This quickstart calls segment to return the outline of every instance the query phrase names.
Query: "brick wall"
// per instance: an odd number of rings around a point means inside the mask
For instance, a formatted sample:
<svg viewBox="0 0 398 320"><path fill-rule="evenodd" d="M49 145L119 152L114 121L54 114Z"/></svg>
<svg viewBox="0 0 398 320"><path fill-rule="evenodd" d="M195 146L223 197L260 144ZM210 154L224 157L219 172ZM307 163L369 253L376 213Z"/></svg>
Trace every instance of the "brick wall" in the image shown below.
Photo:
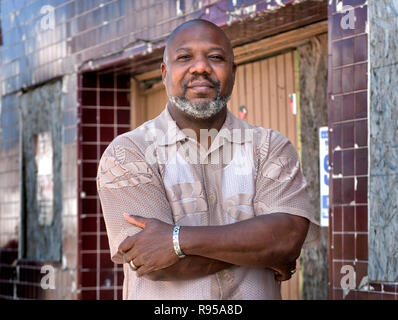
<svg viewBox="0 0 398 320"><path fill-rule="evenodd" d="M18 236L20 213L20 184L19 179L21 172L20 167L19 146L19 129L18 98L13 95L3 99L1 106L1 120L0 133L1 133L0 146L0 236L0 297L12 296L14 291L14 284L12 283L15 273L15 268L10 265L18 259Z"/></svg>
<svg viewBox="0 0 398 320"><path fill-rule="evenodd" d="M368 153L368 72L368 59L367 6L365 0L347 0L340 2L347 6L352 6L352 13L356 19L354 24L349 27L348 11L343 12L335 9L338 1L334 0L329 4L329 69L328 92L330 140L329 148L331 172L330 199L330 259L329 290L331 299L398 299L397 286L380 283L369 283L368 278ZM351 266L355 272L355 288L350 290L343 290L341 282L347 284L348 271L342 266Z"/></svg>
<svg viewBox="0 0 398 320"><path fill-rule="evenodd" d="M110 142L118 135L130 130L130 79L128 75L118 74L114 72L102 74L98 72L90 72L81 74L79 82L79 117L82 121L79 126L79 163L78 167L79 187L79 229L78 242L79 258L78 266L80 273L78 292L81 299L122 299L123 271L122 266L114 264L110 259L110 252L106 230L96 186L96 179L98 164L102 154Z"/></svg>
<svg viewBox="0 0 398 320"><path fill-rule="evenodd" d="M282 25L284 29L291 29L300 24L307 24L318 20L322 17L325 0L293 0L256 0L236 1L236 8L231 0L205 0L201 1L185 0L178 1L172 0L137 0L133 1L109 0L89 0L85 1L69 0L2 0L1 5L1 27L3 44L1 48L2 63L1 70L3 85L3 95L37 84L62 75L76 73L80 67L89 65L112 54L116 57L121 56L125 58L149 54L164 45L164 39L180 23L193 18L205 18L223 26L231 25L232 33L236 35L234 45L253 40L253 34L262 37L280 31ZM281 5L287 4L285 16L277 15L260 18L265 13L277 12ZM251 30L238 23L249 18L253 20Z"/></svg>
<svg viewBox="0 0 398 320"><path fill-rule="evenodd" d="M62 93L61 97L63 142L62 162L62 258L58 261L34 261L25 259L22 240L26 231L20 221L20 216L31 208L23 207L22 176L20 133L22 126L19 119L19 110L21 103L20 94L10 94L2 98L0 137L0 298L25 299L51 298L62 299L76 299L77 265L77 170L76 166L77 160L76 128L77 116L76 103L77 105L76 79L65 76L62 80ZM41 280L47 273L41 272L44 265L54 266L54 282L56 289L43 290L40 285Z"/></svg>

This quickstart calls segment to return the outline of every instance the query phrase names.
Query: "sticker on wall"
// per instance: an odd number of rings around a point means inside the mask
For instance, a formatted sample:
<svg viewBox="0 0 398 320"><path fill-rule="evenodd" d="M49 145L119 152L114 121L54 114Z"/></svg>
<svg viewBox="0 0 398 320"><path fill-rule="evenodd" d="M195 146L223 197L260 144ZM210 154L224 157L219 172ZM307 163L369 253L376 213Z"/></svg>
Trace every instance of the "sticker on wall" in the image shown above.
<svg viewBox="0 0 398 320"><path fill-rule="evenodd" d="M296 94L297 93L291 93L293 94L289 94L289 100L291 111L293 115L296 115L297 111Z"/></svg>
<svg viewBox="0 0 398 320"><path fill-rule="evenodd" d="M324 227L329 227L329 164L328 154L329 150L328 141L328 127L319 127L319 157L320 179L320 225Z"/></svg>
<svg viewBox="0 0 398 320"><path fill-rule="evenodd" d="M244 106L240 106L239 111L239 118L242 120L246 119L247 115L248 112L246 107Z"/></svg>

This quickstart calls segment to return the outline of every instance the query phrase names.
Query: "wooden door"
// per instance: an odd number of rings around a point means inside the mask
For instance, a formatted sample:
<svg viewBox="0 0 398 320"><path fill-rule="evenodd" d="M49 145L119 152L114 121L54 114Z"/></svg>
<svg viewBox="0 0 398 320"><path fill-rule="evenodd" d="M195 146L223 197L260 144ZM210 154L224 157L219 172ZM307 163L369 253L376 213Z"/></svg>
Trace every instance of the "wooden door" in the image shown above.
<svg viewBox="0 0 398 320"><path fill-rule="evenodd" d="M151 88L142 88L139 82L133 79L132 79L131 83L132 97L131 102L132 100L131 125L132 129L136 128L143 123L156 117L163 111L167 103L168 99L164 86L161 80L153 84Z"/></svg>
<svg viewBox="0 0 398 320"><path fill-rule="evenodd" d="M249 123L261 126L265 128L271 128L279 131L287 137L297 149L297 137L296 116L292 114L289 101L289 94L295 93L295 51L289 51L289 52L258 61L238 66L237 71L234 88L229 105L230 110L237 116L238 116L240 106L245 106L248 111L247 116L245 120Z"/></svg>
<svg viewBox="0 0 398 320"><path fill-rule="evenodd" d="M279 131L287 137L297 149L298 143L297 135L296 116L292 113L289 100L289 95L296 92L296 88L295 81L296 77L295 66L295 51L291 51L262 60L241 65L238 66L236 76L234 89L228 107L238 118L240 106L245 106L248 112L245 120L249 123L261 126L265 128L271 128ZM283 299L292 300L299 299L299 288L300 284L299 273L299 261L297 261L297 271L289 281L282 282L281 291Z"/></svg>

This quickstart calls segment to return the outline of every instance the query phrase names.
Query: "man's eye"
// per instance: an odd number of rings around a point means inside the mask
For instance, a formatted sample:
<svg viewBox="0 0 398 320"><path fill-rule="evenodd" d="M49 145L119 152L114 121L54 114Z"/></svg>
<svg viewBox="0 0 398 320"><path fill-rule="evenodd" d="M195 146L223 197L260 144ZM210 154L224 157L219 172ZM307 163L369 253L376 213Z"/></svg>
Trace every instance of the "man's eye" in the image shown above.
<svg viewBox="0 0 398 320"><path fill-rule="evenodd" d="M225 60L223 56L217 55L213 55L209 57L214 60L221 61Z"/></svg>
<svg viewBox="0 0 398 320"><path fill-rule="evenodd" d="M183 56L179 56L178 55L177 60L186 60L190 58L190 56L188 55L181 55Z"/></svg>

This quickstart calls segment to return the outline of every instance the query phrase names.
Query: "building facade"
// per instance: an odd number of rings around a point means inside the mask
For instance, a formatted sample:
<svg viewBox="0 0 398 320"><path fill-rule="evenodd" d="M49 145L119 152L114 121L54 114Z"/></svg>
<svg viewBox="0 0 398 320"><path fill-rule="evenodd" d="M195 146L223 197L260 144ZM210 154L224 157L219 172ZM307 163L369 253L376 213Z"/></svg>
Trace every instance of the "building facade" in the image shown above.
<svg viewBox="0 0 398 320"><path fill-rule="evenodd" d="M123 275L122 267L111 262L107 237L95 181L99 159L107 146L115 137L158 115L167 101L159 69L167 36L179 24L194 18L207 19L222 27L232 42L238 68L236 82L228 108L237 115L244 111L247 122L279 130L291 140L299 152L315 211L320 209L318 129L323 126L329 127L329 227L322 227L320 244L315 248L302 251L298 273L281 287L284 299L398 299L397 232L397 146L397 94L393 89L397 76L396 65L398 42L396 35L398 1L328 0L134 0L3 0L0 5L1 18L0 193L0 299L121 299Z"/></svg>

